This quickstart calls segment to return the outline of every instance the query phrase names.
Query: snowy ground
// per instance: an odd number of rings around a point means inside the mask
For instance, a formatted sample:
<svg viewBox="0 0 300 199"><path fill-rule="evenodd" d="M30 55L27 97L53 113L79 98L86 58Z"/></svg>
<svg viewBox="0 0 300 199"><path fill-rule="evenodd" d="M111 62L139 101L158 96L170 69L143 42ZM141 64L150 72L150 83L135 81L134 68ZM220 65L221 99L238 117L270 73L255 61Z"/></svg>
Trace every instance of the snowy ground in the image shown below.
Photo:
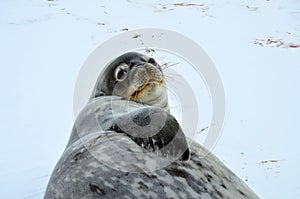
<svg viewBox="0 0 300 199"><path fill-rule="evenodd" d="M222 78L226 96L226 118L222 136L213 151L230 168L241 178L262 198L280 199L285 198L300 198L299 166L300 160L299 140L300 102L300 15L300 0L267 0L263 1L245 0L208 0L188 2L152 1L133 0L123 1L105 1L91 0L87 1L55 0L0 0L0 65L2 69L0 75L1 105L0 128L2 144L0 146L0 198L6 199L25 198L42 198L50 173L66 145L73 122L73 91L77 75L83 62L94 48L104 41L124 31L148 27L165 28L184 34L200 44L204 48L215 64Z"/></svg>

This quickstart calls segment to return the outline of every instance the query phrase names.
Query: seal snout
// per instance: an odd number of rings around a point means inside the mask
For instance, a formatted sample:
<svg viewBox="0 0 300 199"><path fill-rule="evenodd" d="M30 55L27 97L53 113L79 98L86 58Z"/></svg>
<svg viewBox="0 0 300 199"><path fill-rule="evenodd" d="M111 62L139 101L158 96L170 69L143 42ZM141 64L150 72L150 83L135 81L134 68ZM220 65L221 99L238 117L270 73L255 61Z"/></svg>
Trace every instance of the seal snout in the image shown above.
<svg viewBox="0 0 300 199"><path fill-rule="evenodd" d="M136 69L136 70L131 81L132 82L132 86L131 99L136 101L140 98L142 98L143 94L146 90L154 90L158 87L165 87L165 82L164 77L162 73L159 69L154 66L150 64L146 64L142 66L137 68ZM149 95L149 91L148 94L146 93L148 95Z"/></svg>
<svg viewBox="0 0 300 199"><path fill-rule="evenodd" d="M131 96L131 98L137 100L135 99L139 98L141 93L144 92L145 89L149 87L154 87L159 86L157 87L164 85L164 80L162 79L163 80L151 79L153 78L146 80L145 83L135 89L133 89Z"/></svg>

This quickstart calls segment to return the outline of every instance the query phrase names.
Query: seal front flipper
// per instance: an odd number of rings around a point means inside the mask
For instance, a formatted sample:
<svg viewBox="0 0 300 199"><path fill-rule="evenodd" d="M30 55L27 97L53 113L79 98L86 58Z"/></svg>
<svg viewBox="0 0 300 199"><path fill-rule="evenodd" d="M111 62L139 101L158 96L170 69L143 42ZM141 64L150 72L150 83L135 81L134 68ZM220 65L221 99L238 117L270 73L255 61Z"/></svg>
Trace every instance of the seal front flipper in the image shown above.
<svg viewBox="0 0 300 199"><path fill-rule="evenodd" d="M174 117L162 109L155 107L146 107L133 111L128 114L120 116L115 119L115 124L109 129L120 133L124 133L140 146L150 152L153 152L170 159L178 159L184 161L188 160L190 156L190 153L186 139L186 138L180 126Z"/></svg>

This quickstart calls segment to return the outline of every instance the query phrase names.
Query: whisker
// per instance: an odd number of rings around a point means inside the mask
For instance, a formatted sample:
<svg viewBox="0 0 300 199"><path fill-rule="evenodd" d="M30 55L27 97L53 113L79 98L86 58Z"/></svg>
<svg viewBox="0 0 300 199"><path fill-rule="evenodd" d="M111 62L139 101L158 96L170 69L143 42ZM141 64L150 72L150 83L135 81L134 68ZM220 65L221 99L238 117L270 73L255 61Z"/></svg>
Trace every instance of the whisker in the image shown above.
<svg viewBox="0 0 300 199"><path fill-rule="evenodd" d="M162 67L162 70L165 70L173 66L180 64L180 62L176 62L178 63L169 64L167 63L164 65L162 65L166 67Z"/></svg>
<svg viewBox="0 0 300 199"><path fill-rule="evenodd" d="M162 64L161 65L161 66L165 66L173 62L174 61L170 61L166 62Z"/></svg>
<svg viewBox="0 0 300 199"><path fill-rule="evenodd" d="M166 63L162 65L161 64L161 69L164 70L169 66L167 65L171 63Z"/></svg>
<svg viewBox="0 0 300 199"><path fill-rule="evenodd" d="M180 75L174 74L171 75L173 76L165 75L165 77L167 84L171 85L178 84L182 86L186 85L182 82L178 81L178 79L180 79L175 77Z"/></svg>
<svg viewBox="0 0 300 199"><path fill-rule="evenodd" d="M162 62L162 65L166 65L166 64L174 62L174 60L165 60L163 64Z"/></svg>
<svg viewBox="0 0 300 199"><path fill-rule="evenodd" d="M168 80L172 81L176 79L175 78L170 76L166 76L165 74L165 79Z"/></svg>
<svg viewBox="0 0 300 199"><path fill-rule="evenodd" d="M174 106L170 106L170 108L176 108L181 106L178 105L172 105Z"/></svg>
<svg viewBox="0 0 300 199"><path fill-rule="evenodd" d="M45 190L44 191L44 187L43 189L38 189L38 190L28 194L23 197L23 199L34 198L36 198L36 196L41 195L43 194Z"/></svg>
<svg viewBox="0 0 300 199"><path fill-rule="evenodd" d="M165 70L173 66L175 66L181 63L178 62L173 64L167 65L165 65L167 66L161 69L164 70Z"/></svg>
<svg viewBox="0 0 300 199"><path fill-rule="evenodd" d="M156 61L159 62L163 59L165 58L163 57L159 57L161 58L156 58Z"/></svg>
<svg viewBox="0 0 300 199"><path fill-rule="evenodd" d="M181 77L178 73L174 73L174 72L167 71L167 73L165 73L165 76L168 77L175 77L173 78L177 77L177 78Z"/></svg>

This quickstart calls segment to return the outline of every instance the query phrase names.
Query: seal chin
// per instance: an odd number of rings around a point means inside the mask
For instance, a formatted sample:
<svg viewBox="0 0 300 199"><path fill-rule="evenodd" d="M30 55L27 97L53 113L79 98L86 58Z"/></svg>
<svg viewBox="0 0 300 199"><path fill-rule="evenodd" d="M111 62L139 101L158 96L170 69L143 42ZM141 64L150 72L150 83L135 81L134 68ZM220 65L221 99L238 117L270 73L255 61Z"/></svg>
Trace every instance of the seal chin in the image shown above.
<svg viewBox="0 0 300 199"><path fill-rule="evenodd" d="M132 95L131 93L130 99L134 101L152 106L157 106L164 109L168 111L169 109L168 105L167 90L165 82L163 80L161 81L149 80L147 83L137 89L133 90Z"/></svg>
<svg viewBox="0 0 300 199"><path fill-rule="evenodd" d="M161 86L165 86L165 84L163 80L158 81L156 80L151 79L149 80L141 86L140 85L137 89L133 88L132 91L132 93L130 99L135 100L140 98L140 97L144 92L144 91L148 89L149 91L149 88L152 88L152 90L155 90L155 88Z"/></svg>

